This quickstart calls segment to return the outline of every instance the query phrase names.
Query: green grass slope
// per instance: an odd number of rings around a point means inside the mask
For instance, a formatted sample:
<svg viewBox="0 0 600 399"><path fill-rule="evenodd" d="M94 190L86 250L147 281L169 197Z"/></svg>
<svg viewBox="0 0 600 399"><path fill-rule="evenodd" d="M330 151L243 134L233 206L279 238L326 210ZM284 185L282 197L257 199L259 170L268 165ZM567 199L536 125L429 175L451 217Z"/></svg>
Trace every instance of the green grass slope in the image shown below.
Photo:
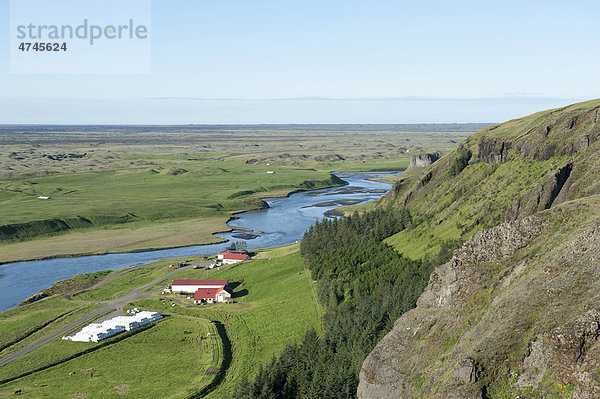
<svg viewBox="0 0 600 399"><path fill-rule="evenodd" d="M224 381L208 394L208 398L221 398L231 394L236 385L245 377L252 378L257 372L259 367L281 352L286 344L299 340L309 328L320 329L320 310L316 301L316 296L312 289L311 281L304 268L302 259L296 248L295 253L278 258L269 258L223 267L219 270L201 271L184 271L175 277L227 279L235 285L234 294L235 304L223 305L193 306L191 299L168 301L161 298L141 300L132 305L155 309L162 313L188 315L222 323L231 344L231 362L225 371Z"/></svg>
<svg viewBox="0 0 600 399"><path fill-rule="evenodd" d="M389 194L381 200L380 204L409 208L415 217L412 227L388 239L398 251L412 258L421 258L437 251L443 241L451 239L466 240L478 231L546 209L567 201L600 193L600 181L596 178L600 169L600 99L535 114L483 129L461 143L460 147L429 167L413 169L404 173Z"/></svg>

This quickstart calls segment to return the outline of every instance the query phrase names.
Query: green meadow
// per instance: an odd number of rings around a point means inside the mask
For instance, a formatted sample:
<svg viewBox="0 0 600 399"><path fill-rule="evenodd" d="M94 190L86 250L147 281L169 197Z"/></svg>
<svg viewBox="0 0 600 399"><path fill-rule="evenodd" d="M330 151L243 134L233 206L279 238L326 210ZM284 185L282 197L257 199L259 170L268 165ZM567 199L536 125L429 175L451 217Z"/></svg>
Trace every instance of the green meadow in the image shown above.
<svg viewBox="0 0 600 399"><path fill-rule="evenodd" d="M0 394L10 394L18 390L34 397L71 397L78 394L87 394L91 397L112 398L126 394L130 397L165 397L181 398L199 396L220 398L229 393L244 376L252 378L260 366L282 351L286 344L298 340L310 328L320 329L320 315L310 278L305 270L296 244L259 252L256 260L209 270L185 269L172 278L195 278L228 279L234 288L234 304L194 305L192 300L174 295L159 295L167 281L156 285L149 293L150 297L130 303L128 307L157 311L167 317L145 328L112 337L99 343L83 343L55 339L12 361L0 368L0 390ZM0 343L6 347L0 357L32 343L53 331L96 309L94 304L65 300L60 294L47 299L26 305L0 314L2 325ZM74 297L93 301L112 299L154 280L172 271L166 260L143 268L130 270L97 288L84 291Z"/></svg>
<svg viewBox="0 0 600 399"><path fill-rule="evenodd" d="M51 367L0 386L0 393L11 393L19 389L33 397L72 397L76 395L107 398L119 397L125 393L130 397L172 397L179 398L191 395L212 381L222 360L221 341L213 325L204 319L175 315L156 322L150 327L125 337L117 336L98 343L88 343L54 340L34 351L2 367L2 376L11 373L22 373L26 370L35 369L44 364L57 364ZM67 362L61 358L75 357Z"/></svg>
<svg viewBox="0 0 600 399"><path fill-rule="evenodd" d="M179 259L168 261L160 261L153 265L145 267L130 267L129 270L97 288L83 291L72 296L73 299L87 301L105 301L115 299L124 295L134 289L146 285L168 273L174 271L168 266L179 263ZM166 282L161 285L168 284Z"/></svg>
<svg viewBox="0 0 600 399"><path fill-rule="evenodd" d="M234 304L193 306L191 299L180 299L171 294L166 297L141 300L132 304L141 308L152 308L164 313L194 316L222 323L231 344L232 361L226 370L224 381L207 397L220 398L229 393L244 376L250 378L254 376L259 366L270 360L272 356L279 354L287 343L299 340L308 329L320 329L320 313L312 287L310 278L305 270L299 252L277 258L267 258L225 267L219 270L199 271L194 270L184 271L175 277L180 278L197 278L228 279L234 287Z"/></svg>
<svg viewBox="0 0 600 399"><path fill-rule="evenodd" d="M54 297L25 305L0 313L0 358L11 353L17 348L23 347L25 343L59 328L63 325L66 325L87 313L91 313L95 308L93 305L78 303L72 301L68 301L59 296Z"/></svg>
<svg viewBox="0 0 600 399"><path fill-rule="evenodd" d="M186 166L185 173L178 174L158 172L147 170L137 170L86 172L27 179L0 181L4 199L0 201L3 211L0 217L0 248L6 245L6 250L0 250L0 262L22 259L83 253L108 252L112 250L147 249L215 242L220 239L211 237L211 233L228 229L225 223L235 211L260 208L265 205L258 197L283 195L298 189L313 189L339 185L343 183L325 171L307 170L290 167L279 167L274 174L267 174L267 166L221 161L218 166ZM66 240L70 244L61 249L66 253L56 253L57 243L59 248ZM39 238L44 240L32 245L27 242ZM51 196L50 200L40 200L37 196Z"/></svg>
<svg viewBox="0 0 600 399"><path fill-rule="evenodd" d="M74 229L88 228L98 226L154 222L168 220L179 220L201 217L221 216L229 212L262 206L257 196L291 191L295 189L318 188L337 184L327 172L280 166L274 174L267 174L268 167L261 165L248 165L236 162L222 162L215 166L198 166L186 165L186 169L178 168L168 169L169 173L153 170L131 170L75 173L0 182L3 191L1 225L18 224L36 221L59 219ZM44 233L44 229L50 227L45 224L26 226L11 233L8 227L0 231L5 240L32 238ZM51 196L50 200L40 200L37 196Z"/></svg>

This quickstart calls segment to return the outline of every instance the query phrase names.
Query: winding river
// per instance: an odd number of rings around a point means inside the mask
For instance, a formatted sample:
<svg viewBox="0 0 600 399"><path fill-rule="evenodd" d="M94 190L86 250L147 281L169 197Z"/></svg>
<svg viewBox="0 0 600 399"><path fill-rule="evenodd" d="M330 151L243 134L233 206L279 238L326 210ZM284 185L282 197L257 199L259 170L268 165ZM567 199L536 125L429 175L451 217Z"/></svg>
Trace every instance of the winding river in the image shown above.
<svg viewBox="0 0 600 399"><path fill-rule="evenodd" d="M294 243L300 239L311 224L324 217L325 213L338 206L369 202L378 199L391 188L391 184L370 180L390 174L389 173L344 173L342 179L348 182L346 186L296 193L284 198L265 200L269 205L268 209L237 214L239 218L228 223L235 230L217 235L232 241L246 240L248 249L266 248ZM164 258L200 255L211 255L224 250L229 243L216 244L184 247L149 251L112 254L11 263L0 266L0 312L16 306L20 301L58 281L70 278L78 274L106 270L112 270L142 264Z"/></svg>

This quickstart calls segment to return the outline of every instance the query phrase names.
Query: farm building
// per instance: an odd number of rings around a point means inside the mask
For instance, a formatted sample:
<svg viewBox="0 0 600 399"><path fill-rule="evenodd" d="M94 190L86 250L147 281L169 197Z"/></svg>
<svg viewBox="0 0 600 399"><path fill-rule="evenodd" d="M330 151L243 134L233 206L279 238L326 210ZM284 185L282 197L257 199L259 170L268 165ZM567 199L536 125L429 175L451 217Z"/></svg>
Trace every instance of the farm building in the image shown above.
<svg viewBox="0 0 600 399"><path fill-rule="evenodd" d="M200 289L213 289L217 288L228 287L228 280L209 280L187 279L181 279L177 280L173 280L173 282L171 285L171 292L177 294L193 294Z"/></svg>
<svg viewBox="0 0 600 399"><path fill-rule="evenodd" d="M195 292L194 299L194 304L199 304L203 302L213 303L218 302L228 302L231 298L231 289L227 286L223 286L215 288L203 288L199 289Z"/></svg>
<svg viewBox="0 0 600 399"><path fill-rule="evenodd" d="M72 336L65 336L61 339L66 340L85 342L98 342L101 340L125 331L129 331L147 324L154 321L161 319L162 317L159 313L146 311L142 311L132 316L120 316L104 321L101 323L91 323Z"/></svg>
<svg viewBox="0 0 600 399"><path fill-rule="evenodd" d="M224 250L226 251L219 252L217 256L218 260L222 260L224 259L226 255L232 254L241 255L245 255L246 253L245 251L233 250Z"/></svg>
<svg viewBox="0 0 600 399"><path fill-rule="evenodd" d="M241 251L232 251L229 250L221 252L218 255L218 260L222 260L223 264L232 264L241 262L247 260L249 260L249 257L245 252Z"/></svg>

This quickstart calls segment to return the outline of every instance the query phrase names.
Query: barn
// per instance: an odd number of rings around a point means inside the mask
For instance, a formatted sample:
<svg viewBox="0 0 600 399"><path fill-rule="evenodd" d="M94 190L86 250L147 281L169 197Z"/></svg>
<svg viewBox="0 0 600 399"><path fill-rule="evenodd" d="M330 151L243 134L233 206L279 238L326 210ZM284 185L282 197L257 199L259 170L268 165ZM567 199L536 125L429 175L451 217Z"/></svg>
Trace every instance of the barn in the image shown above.
<svg viewBox="0 0 600 399"><path fill-rule="evenodd" d="M228 280L211 280L189 279L177 279L172 281L171 288L171 292L177 294L193 294L200 289L211 289L227 287L228 289Z"/></svg>
<svg viewBox="0 0 600 399"><path fill-rule="evenodd" d="M218 259L222 261L223 264L232 264L241 262L249 259L249 257L245 252L241 251L232 251L229 250L218 253Z"/></svg>
<svg viewBox="0 0 600 399"><path fill-rule="evenodd" d="M194 303L199 304L203 302L213 303L217 303L228 302L231 298L231 289L227 286L223 286L216 288L202 288L197 290L194 295Z"/></svg>

